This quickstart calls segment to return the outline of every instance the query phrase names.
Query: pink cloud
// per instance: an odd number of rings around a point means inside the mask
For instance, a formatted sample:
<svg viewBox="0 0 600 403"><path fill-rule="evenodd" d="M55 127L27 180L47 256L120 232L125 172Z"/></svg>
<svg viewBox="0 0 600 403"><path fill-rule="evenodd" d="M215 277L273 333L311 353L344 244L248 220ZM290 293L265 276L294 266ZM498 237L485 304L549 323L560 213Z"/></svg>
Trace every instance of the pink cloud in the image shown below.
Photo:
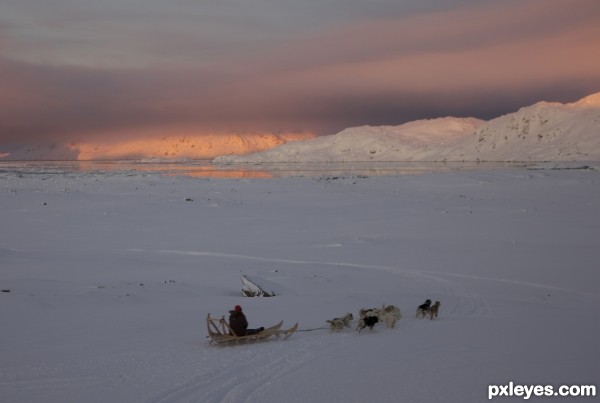
<svg viewBox="0 0 600 403"><path fill-rule="evenodd" d="M600 89L600 54L597 49L600 38L600 3L594 0L537 0L525 2L481 2L477 6L447 11L386 18L355 19L288 36L279 44L271 38L261 47L256 45L244 52L232 44L218 48L202 43L211 52L182 54L193 49L193 40L177 36L152 37L153 42L144 49L162 54L162 47L170 47L177 56L172 63L157 65L151 63L135 68L121 66L81 67L18 61L5 50L0 55L0 143L54 139L77 139L100 140L156 133L153 128L165 126L185 127L201 133L230 132L291 132L306 131L327 134L356 124L398 124L411 119L449 114L489 118L546 97L561 101L571 101ZM21 43L8 36L6 29L0 31L0 44L13 51Z"/></svg>

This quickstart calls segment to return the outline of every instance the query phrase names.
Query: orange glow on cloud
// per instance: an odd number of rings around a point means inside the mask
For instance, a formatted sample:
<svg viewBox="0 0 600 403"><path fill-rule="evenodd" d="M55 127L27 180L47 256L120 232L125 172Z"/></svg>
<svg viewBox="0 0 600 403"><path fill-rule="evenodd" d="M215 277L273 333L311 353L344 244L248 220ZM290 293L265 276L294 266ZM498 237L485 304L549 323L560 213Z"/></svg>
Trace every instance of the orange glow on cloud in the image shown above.
<svg viewBox="0 0 600 403"><path fill-rule="evenodd" d="M22 145L44 146L72 142L70 155L82 159L129 158L143 156L158 158L211 158L217 155L260 151L292 138L287 133L277 140L261 134L230 135L234 132L254 133L308 131L321 135L332 134L350 126L398 124L425 117L468 116L489 119L539 100L567 102L600 90L599 0L517 0L501 2L467 2L463 5L436 7L437 2L425 2L415 9L402 3L374 6L364 16L334 12L319 23L298 29L264 35L264 25L255 27L260 34L249 39L240 27L236 35L208 35L199 40L196 30L180 30L178 26L159 34L142 17L138 30L156 35L134 35L130 22L116 23L108 33L101 30L91 40L74 34L90 30L74 21L64 21L72 37L59 30L54 32L66 42L56 41L55 36L32 32L27 22L11 21L15 28L2 31L0 59L0 150L12 152ZM105 55L132 55L124 63ZM192 2L197 10L204 8L202 2ZM286 27L279 19L273 26ZM102 16L97 27L106 25ZM302 132L296 139L311 136Z"/></svg>
<svg viewBox="0 0 600 403"><path fill-rule="evenodd" d="M506 26L518 26L547 18L551 21L552 7L537 6L497 7L488 14L481 14L479 10L463 10L416 17L407 20L371 21L338 26L336 34L327 34L314 43L300 44L296 50L296 59L322 58L324 62L307 68L288 71L266 78L263 85L274 92L283 87L290 92L317 92L323 89L333 92L359 95L398 92L435 92L447 94L455 91L458 98L465 89L484 88L488 91L503 89L545 85L562 80L566 77L598 77L600 58L598 43L600 36L600 24L590 20L579 26L561 30L549 30L542 35L527 35L511 37L506 32ZM504 40L494 40L494 31L504 31ZM353 53L356 48L363 49L363 55ZM408 38L415 44L416 49L411 48ZM557 3L548 0L548 5ZM357 39L350 42L346 38Z"/></svg>

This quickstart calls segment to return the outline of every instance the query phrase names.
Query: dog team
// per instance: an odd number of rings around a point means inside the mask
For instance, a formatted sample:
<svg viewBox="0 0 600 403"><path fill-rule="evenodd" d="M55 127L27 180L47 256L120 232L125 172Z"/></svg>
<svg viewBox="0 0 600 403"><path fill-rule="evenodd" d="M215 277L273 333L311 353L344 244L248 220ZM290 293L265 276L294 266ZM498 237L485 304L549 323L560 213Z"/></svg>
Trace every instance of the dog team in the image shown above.
<svg viewBox="0 0 600 403"><path fill-rule="evenodd" d="M428 298L423 304L419 305L416 311L416 318L423 318L428 315L432 321L433 318L438 316L438 312L441 305L440 301L436 301L432 306L432 301Z"/></svg>
<svg viewBox="0 0 600 403"><path fill-rule="evenodd" d="M380 308L360 309L358 324L356 330L360 332L366 328L373 330L374 325L380 322L385 323L388 328L394 328L397 321L401 318L401 314L399 308L393 305L384 305ZM418 306L416 312L416 318L429 316L431 320L437 316L441 305L440 301L436 301L433 305L431 300L427 299L424 303ZM352 313L348 313L340 318L334 318L325 322L329 323L331 331L338 331L350 326L350 323L354 318Z"/></svg>

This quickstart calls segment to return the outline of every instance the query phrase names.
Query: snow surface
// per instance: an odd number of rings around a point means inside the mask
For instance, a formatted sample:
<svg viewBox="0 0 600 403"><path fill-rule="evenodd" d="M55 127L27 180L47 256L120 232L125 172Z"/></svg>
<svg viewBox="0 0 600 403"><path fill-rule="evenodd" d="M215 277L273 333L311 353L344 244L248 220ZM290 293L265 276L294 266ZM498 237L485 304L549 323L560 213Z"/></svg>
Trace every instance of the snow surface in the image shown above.
<svg viewBox="0 0 600 403"><path fill-rule="evenodd" d="M334 135L287 143L265 151L243 155L220 156L215 160L222 163L233 162L278 162L340 161L600 161L600 92L584 98L578 102L567 104L541 102L486 122L478 119L449 117L411 122L399 126L359 127L346 129Z"/></svg>
<svg viewBox="0 0 600 403"><path fill-rule="evenodd" d="M557 170L548 168L469 171L373 177L335 176L263 179L203 179L147 173L0 172L0 377L0 395L3 402L457 402L486 402L488 384L598 384L600 304L600 172L596 169ZM269 326L283 319L285 328L299 321L301 330L288 339L226 347L208 344L205 315L221 316L238 303L243 306L252 326ZM377 324L373 332L350 329L332 334L325 320L385 303L398 305L403 315L394 330ZM270 298L241 298L241 274L257 277L278 285L279 296ZM415 308L427 298L442 301L439 319L414 318ZM533 398L529 401L595 401L591 398Z"/></svg>

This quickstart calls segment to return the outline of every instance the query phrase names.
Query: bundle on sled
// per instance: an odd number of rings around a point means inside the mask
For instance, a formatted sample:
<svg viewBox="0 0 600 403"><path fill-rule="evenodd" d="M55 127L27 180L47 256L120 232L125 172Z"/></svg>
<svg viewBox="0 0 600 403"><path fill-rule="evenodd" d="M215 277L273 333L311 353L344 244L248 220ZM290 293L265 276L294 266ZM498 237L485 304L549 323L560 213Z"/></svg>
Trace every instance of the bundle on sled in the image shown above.
<svg viewBox="0 0 600 403"><path fill-rule="evenodd" d="M282 329L283 321L280 322L273 326L265 328L259 332L242 336L237 336L231 329L224 316L220 318L215 318L211 317L209 312L207 316L207 321L208 337L210 342L223 343L238 343L242 341L257 341L269 338L272 336L278 337L282 335L284 336L284 340L293 334L298 328L298 323L286 330Z"/></svg>

